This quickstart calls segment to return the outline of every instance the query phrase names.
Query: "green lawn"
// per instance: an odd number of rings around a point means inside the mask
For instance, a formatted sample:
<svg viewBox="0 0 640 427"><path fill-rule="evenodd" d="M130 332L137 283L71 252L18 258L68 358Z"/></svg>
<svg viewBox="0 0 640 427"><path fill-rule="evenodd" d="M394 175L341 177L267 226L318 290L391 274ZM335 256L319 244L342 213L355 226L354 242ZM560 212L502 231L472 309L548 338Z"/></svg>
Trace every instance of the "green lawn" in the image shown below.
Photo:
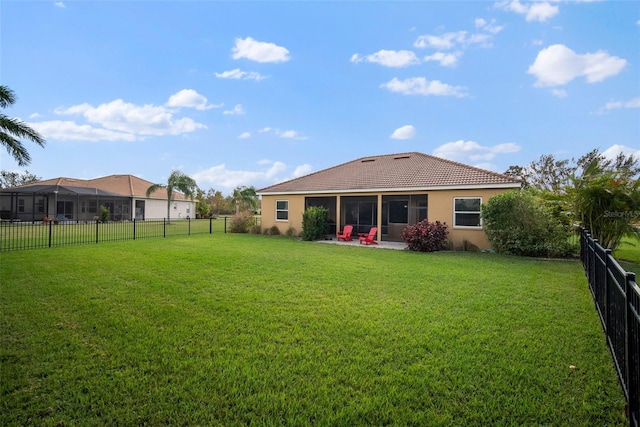
<svg viewBox="0 0 640 427"><path fill-rule="evenodd" d="M636 274L636 283L640 278L640 242L638 239L624 238L616 251L615 250L614 256L625 270Z"/></svg>
<svg viewBox="0 0 640 427"><path fill-rule="evenodd" d="M331 245L260 235L207 234L194 236L117 242L0 253L0 390L0 425L155 425L286 426L564 425L625 426L624 400L580 263L573 261L535 260L480 253L420 253L372 248Z"/></svg>

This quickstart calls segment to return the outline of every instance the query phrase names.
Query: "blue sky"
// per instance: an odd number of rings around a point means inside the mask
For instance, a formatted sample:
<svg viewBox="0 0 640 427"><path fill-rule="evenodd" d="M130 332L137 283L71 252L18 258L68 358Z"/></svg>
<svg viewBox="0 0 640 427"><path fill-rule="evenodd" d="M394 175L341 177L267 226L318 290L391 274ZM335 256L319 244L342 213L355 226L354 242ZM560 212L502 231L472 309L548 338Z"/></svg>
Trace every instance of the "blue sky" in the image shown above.
<svg viewBox="0 0 640 427"><path fill-rule="evenodd" d="M15 91L19 101L3 113L26 121L47 139L46 149L26 142L33 159L27 170L45 179L57 177L91 178L112 174L131 174L161 184L175 168L194 177L202 190L213 188L227 194L240 184L259 188L369 155L420 151L503 173L511 165L525 165L548 153L560 158L576 158L595 148L612 155L620 151L640 154L640 1L468 1L359 2L77 1L4 1L0 5L0 82ZM21 170L3 149L1 169Z"/></svg>

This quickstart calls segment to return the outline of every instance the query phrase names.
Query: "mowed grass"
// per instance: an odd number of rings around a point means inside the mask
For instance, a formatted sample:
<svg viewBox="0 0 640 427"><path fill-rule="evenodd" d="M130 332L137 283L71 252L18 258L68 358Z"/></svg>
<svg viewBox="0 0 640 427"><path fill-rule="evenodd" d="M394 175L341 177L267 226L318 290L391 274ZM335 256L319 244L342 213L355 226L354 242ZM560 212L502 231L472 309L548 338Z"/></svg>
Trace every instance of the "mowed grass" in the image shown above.
<svg viewBox="0 0 640 427"><path fill-rule="evenodd" d="M0 425L159 425L264 426L593 425L624 426L624 401L580 263L573 261L538 260L477 253L421 253L305 242L278 236L217 234L0 253L1 386Z"/></svg>
<svg viewBox="0 0 640 427"><path fill-rule="evenodd" d="M626 237L622 241L617 250L615 251L614 256L625 270L636 274L636 281L640 280L640 241L634 238Z"/></svg>

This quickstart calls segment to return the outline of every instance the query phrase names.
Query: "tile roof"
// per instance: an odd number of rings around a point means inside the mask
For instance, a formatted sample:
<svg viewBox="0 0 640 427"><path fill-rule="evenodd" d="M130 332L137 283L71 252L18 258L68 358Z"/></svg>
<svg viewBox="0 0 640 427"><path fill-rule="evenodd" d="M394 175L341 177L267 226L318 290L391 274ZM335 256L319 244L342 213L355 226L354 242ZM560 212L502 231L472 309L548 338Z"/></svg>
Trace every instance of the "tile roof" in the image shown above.
<svg viewBox="0 0 640 427"><path fill-rule="evenodd" d="M131 197L146 198L146 191L153 183L132 175L111 175L92 179L79 179L62 177L39 181L35 183L17 187L14 189L27 188L36 185L57 185L63 187L77 187L97 189L127 197ZM153 192L149 198L167 199L166 189L162 188ZM187 198L179 192L174 192L174 199L179 200Z"/></svg>
<svg viewBox="0 0 640 427"><path fill-rule="evenodd" d="M520 181L516 178L418 152L403 153L365 157L258 190L258 194L283 193L303 193L346 192L384 190L402 190L462 188L520 188Z"/></svg>

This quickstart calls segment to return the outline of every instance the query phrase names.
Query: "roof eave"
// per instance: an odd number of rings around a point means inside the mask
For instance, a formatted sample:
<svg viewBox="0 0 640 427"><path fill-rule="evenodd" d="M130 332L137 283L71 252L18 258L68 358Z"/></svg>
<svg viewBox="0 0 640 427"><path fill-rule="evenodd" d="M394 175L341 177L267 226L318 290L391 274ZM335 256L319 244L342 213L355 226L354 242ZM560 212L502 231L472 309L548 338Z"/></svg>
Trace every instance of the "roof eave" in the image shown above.
<svg viewBox="0 0 640 427"><path fill-rule="evenodd" d="M361 193L378 193L420 191L457 190L482 189L498 189L521 188L521 183L515 182L513 183L479 184L455 185L444 185L436 186L414 187L382 188L358 189L336 189L314 190L305 191L301 190L287 191L273 191L275 192L265 191L255 193L260 196L267 195L292 195L315 194L338 194Z"/></svg>

